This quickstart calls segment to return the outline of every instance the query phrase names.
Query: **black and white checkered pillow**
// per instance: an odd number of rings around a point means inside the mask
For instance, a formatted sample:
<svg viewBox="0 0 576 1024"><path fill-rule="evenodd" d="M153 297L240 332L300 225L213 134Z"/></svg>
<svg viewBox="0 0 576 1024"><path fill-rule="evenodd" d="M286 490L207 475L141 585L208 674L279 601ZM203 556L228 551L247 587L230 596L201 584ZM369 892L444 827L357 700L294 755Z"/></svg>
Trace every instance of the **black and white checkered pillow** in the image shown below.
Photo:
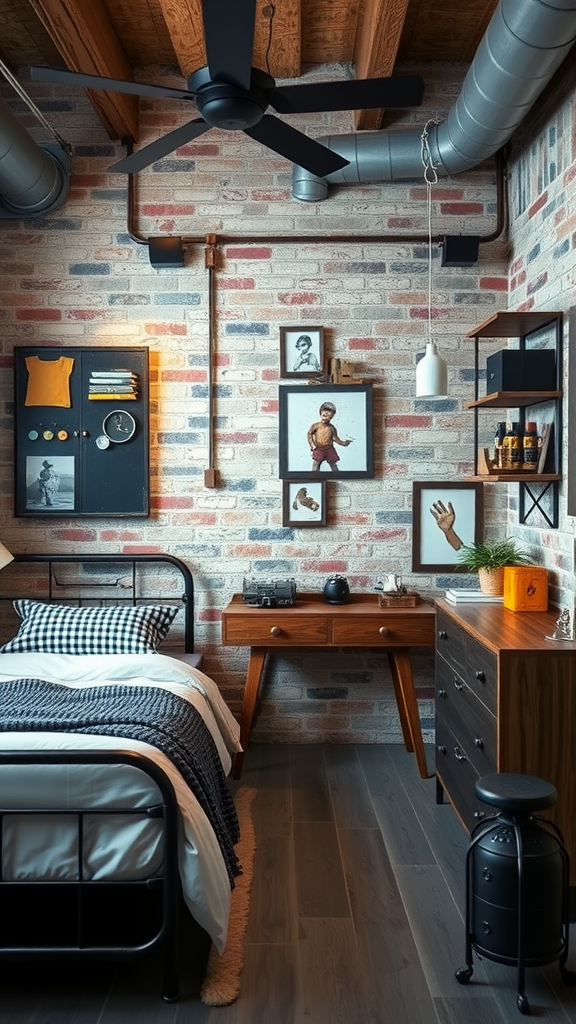
<svg viewBox="0 0 576 1024"><path fill-rule="evenodd" d="M137 654L155 651L160 643L165 638L178 611L178 606L151 605L133 606L118 606L103 608L81 608L37 602L27 599L17 599L12 603L22 621L17 635L0 649L0 653L38 652L70 654Z"/></svg>

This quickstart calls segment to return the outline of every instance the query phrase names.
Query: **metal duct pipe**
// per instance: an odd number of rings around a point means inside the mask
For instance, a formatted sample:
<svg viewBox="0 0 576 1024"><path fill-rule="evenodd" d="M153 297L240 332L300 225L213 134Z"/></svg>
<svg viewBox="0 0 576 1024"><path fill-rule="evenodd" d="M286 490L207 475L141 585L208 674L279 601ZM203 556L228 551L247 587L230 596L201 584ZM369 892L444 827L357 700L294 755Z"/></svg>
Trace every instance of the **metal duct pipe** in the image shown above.
<svg viewBox="0 0 576 1024"><path fill-rule="evenodd" d="M443 124L429 127L429 146L439 174L446 175L468 170L491 156L508 141L566 56L576 39L576 0L500 0L465 78L460 95ZM320 201L326 198L329 183L347 184L374 181L404 180L423 176L420 131L385 130L323 137L319 141L351 162L348 166L323 178L316 177L300 167L293 167L293 196L303 201Z"/></svg>
<svg viewBox="0 0 576 1024"><path fill-rule="evenodd" d="M0 97L0 219L29 217L45 213L59 207L63 202L68 192L70 177L70 158L62 147L55 145L40 147Z"/></svg>

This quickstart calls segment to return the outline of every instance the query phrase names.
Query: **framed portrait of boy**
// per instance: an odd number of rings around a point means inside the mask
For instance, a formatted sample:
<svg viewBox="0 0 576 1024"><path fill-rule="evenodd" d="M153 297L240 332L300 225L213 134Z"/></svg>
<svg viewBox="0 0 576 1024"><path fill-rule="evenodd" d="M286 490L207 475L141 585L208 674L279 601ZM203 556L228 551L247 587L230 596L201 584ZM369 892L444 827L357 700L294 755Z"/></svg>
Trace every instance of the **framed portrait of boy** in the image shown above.
<svg viewBox="0 0 576 1024"><path fill-rule="evenodd" d="M283 527L318 527L327 525L326 480L306 481L298 480L283 480Z"/></svg>
<svg viewBox="0 0 576 1024"><path fill-rule="evenodd" d="M431 481L413 483L412 560L412 571L426 573L460 572L458 552L462 547L481 542L483 534L483 484L477 482Z"/></svg>
<svg viewBox="0 0 576 1024"><path fill-rule="evenodd" d="M284 385L279 387L279 476L283 479L300 479L306 481L323 479L372 478L374 474L373 435L373 402L372 385Z"/></svg>
<svg viewBox="0 0 576 1024"><path fill-rule="evenodd" d="M319 326L309 327L303 326L289 327L280 327L280 362L281 378L305 378L322 376L325 371L324 336L323 328Z"/></svg>

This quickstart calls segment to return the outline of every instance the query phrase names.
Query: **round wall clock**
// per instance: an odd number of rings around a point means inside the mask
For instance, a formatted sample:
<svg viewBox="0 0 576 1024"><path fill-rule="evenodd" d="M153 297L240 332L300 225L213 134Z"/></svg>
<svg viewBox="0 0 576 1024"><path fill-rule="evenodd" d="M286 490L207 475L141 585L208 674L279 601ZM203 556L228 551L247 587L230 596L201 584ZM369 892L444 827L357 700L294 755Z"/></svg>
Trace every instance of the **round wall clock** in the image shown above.
<svg viewBox="0 0 576 1024"><path fill-rule="evenodd" d="M124 443L132 439L136 431L136 422L133 416L128 412L124 410L113 410L104 419L102 427L103 432L113 443Z"/></svg>

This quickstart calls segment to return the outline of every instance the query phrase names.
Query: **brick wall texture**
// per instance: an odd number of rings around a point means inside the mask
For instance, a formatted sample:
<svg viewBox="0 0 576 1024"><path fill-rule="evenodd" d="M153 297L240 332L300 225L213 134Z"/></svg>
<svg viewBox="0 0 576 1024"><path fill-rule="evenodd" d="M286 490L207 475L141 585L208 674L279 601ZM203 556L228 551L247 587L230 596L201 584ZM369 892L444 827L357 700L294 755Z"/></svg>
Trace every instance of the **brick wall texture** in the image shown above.
<svg viewBox="0 0 576 1024"><path fill-rule="evenodd" d="M50 123L73 147L71 188L62 208L40 217L0 221L0 461L0 539L14 551L90 552L167 552L186 560L195 575L199 643L206 671L216 679L233 709L238 713L248 652L220 646L220 612L245 578L294 578L301 589L318 590L333 571L346 575L353 591L371 592L383 573L398 572L409 587L432 597L459 577L412 573L412 482L462 480L473 468L472 414L466 409L474 388L473 347L466 334L498 309L568 309L573 300L576 265L576 137L573 88L560 79L511 145L505 185L510 205L510 234L481 244L479 262L470 268L441 268L439 245L433 244L432 279L433 335L449 364L449 397L439 401L415 399L415 366L427 339L428 265L426 190L422 180L333 187L323 203L301 203L293 198L291 165L242 134L213 131L142 172L135 182L134 207L129 210L126 178L106 170L125 150L106 136L84 94L28 82L27 89ZM20 519L13 517L13 348L22 345L149 346L151 369L151 514L148 519ZM280 327L323 326L327 355L346 359L373 390L374 478L327 481L327 526L315 529L283 526L283 483L279 476L279 389L291 383L280 377ZM269 660L255 740L364 742L402 740L386 658L378 651L355 652L352 648L340 652L290 651ZM565 604L573 600L573 519L566 514L565 486L560 487L560 529L550 531L542 521L519 527L517 487L484 486L485 533L515 532L551 572L553 594ZM432 234L492 234L497 221L497 171L492 160L463 175L439 179L432 192ZM394 122L394 130L423 125L429 117L444 118L457 97L465 69L451 64L426 68L426 105ZM183 122L190 109L180 102L142 100L142 145ZM429 651L414 651L413 662L426 738L433 736L433 661ZM148 258L148 235L182 235L186 265L180 269L153 269ZM354 130L349 113L300 115L293 123L313 136ZM6 85L1 93L39 142L54 141ZM211 317L205 237L218 236ZM211 435L218 487L205 487ZM345 70L331 65L308 74L334 78ZM213 349L213 424L210 420L210 337ZM176 84L175 77L152 68L153 80ZM497 416L489 417L481 429L488 444Z"/></svg>

